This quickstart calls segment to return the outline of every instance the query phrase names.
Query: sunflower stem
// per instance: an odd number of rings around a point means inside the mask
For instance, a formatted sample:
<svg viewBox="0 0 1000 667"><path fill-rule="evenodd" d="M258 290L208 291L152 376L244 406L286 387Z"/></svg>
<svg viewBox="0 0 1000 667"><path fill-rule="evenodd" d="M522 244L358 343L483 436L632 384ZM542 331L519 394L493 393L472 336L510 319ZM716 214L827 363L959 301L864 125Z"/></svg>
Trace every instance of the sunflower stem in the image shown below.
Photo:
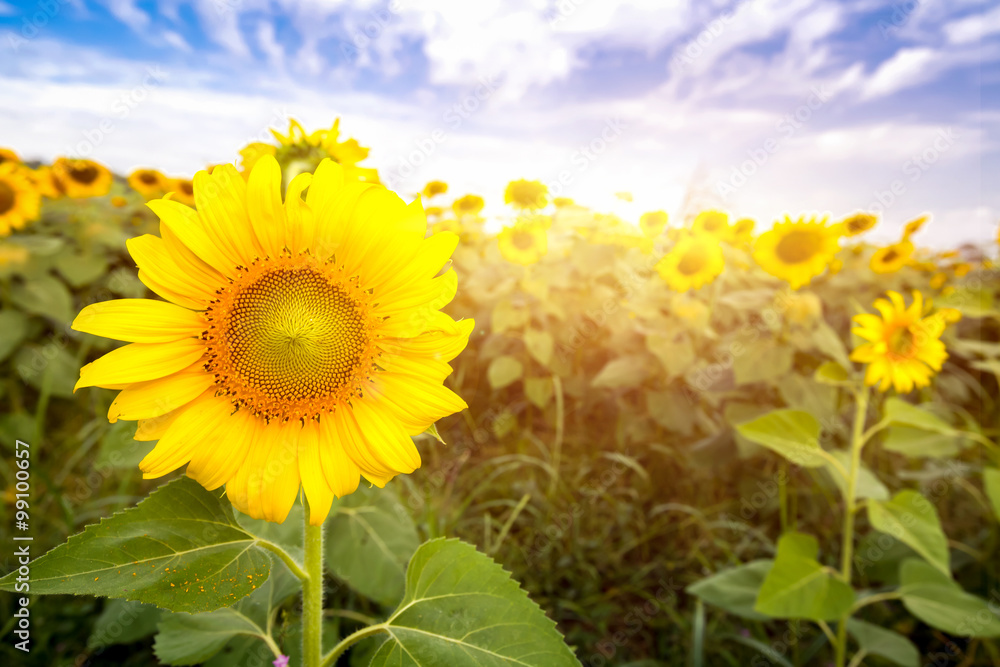
<svg viewBox="0 0 1000 667"><path fill-rule="evenodd" d="M308 508L304 515L304 569L308 576L303 586L303 667L319 667L321 663L322 649L323 593L323 525L314 526L310 524Z"/></svg>
<svg viewBox="0 0 1000 667"><path fill-rule="evenodd" d="M849 585L851 584L853 555L854 529L854 520L857 507L855 499L863 446L865 442L865 426L868 408L869 388L865 386L855 392L856 408L852 436L845 502L842 550L841 573L842 579ZM837 630L836 653L836 667L844 667L847 649L847 621L851 614L849 610L840 620Z"/></svg>

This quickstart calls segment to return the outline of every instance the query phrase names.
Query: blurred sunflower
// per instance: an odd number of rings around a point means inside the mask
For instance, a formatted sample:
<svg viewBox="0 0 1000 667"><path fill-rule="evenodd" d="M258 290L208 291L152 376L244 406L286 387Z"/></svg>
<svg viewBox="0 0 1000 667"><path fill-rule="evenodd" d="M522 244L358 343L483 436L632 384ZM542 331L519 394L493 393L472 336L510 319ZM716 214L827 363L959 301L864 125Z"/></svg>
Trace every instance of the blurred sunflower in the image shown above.
<svg viewBox="0 0 1000 667"><path fill-rule="evenodd" d="M972 269L972 265L967 262L961 262L955 264L950 267L953 272L955 276L960 278L966 276Z"/></svg>
<svg viewBox="0 0 1000 667"><path fill-rule="evenodd" d="M425 198L430 198L439 195L447 193L448 189L448 183L441 181L435 180L427 183L424 187L422 193Z"/></svg>
<svg viewBox="0 0 1000 667"><path fill-rule="evenodd" d="M195 206L194 185L192 179L181 178L169 179L166 189L172 192L171 198L188 206Z"/></svg>
<svg viewBox="0 0 1000 667"><path fill-rule="evenodd" d="M889 300L880 297L873 304L882 317L868 313L856 315L853 319L857 325L852 332L867 342L860 345L850 354L853 361L868 364L865 375L865 383L870 386L879 385L879 390L884 392L893 386L898 393L907 393L915 387L927 387L932 376L940 370L948 355L944 344L940 338L947 324L956 320L957 310L945 309L925 318L923 297L919 291L913 291L913 303L907 308L899 292L888 291Z"/></svg>
<svg viewBox="0 0 1000 667"><path fill-rule="evenodd" d="M902 237L904 241L909 240L911 236L919 232L922 228L929 220L930 216L925 214L915 219L910 221L905 225Z"/></svg>
<svg viewBox="0 0 1000 667"><path fill-rule="evenodd" d="M322 160L329 158L342 165L346 179L375 183L379 182L377 170L358 166L360 162L368 157L369 149L361 146L355 139L340 140L339 117L330 128L307 133L297 120L290 119L288 133L284 134L272 129L271 133L278 142L277 146L265 143L252 143L240 151L244 178L248 178L257 161L267 155L274 156L286 172L286 177L303 172L312 172Z"/></svg>
<svg viewBox="0 0 1000 667"><path fill-rule="evenodd" d="M808 284L812 278L822 273L834 258L839 249L838 235L826 225L826 220L806 219L802 216L794 222L787 215L784 221L776 223L772 229L759 236L753 249L753 258L766 272L789 283L793 290Z"/></svg>
<svg viewBox="0 0 1000 667"><path fill-rule="evenodd" d="M60 191L70 198L86 198L106 195L110 190L113 180L111 172L104 166L94 161L85 159L58 158L52 165L52 175Z"/></svg>
<svg viewBox="0 0 1000 667"><path fill-rule="evenodd" d="M435 223L431 227L432 233L450 232L461 236L463 229L462 224L456 219L452 218L448 218Z"/></svg>
<svg viewBox="0 0 1000 667"><path fill-rule="evenodd" d="M714 281L724 268L724 259L722 249L718 239L708 233L691 233L682 237L674 248L656 264L654 268L673 290L680 292L699 288Z"/></svg>
<svg viewBox="0 0 1000 667"><path fill-rule="evenodd" d="M822 303L817 295L811 292L800 292L787 295L785 306L785 317L792 324L803 326L808 326L820 319L822 315Z"/></svg>
<svg viewBox="0 0 1000 667"><path fill-rule="evenodd" d="M668 221L668 214L663 210L644 213L640 218L639 226L644 235L648 238L654 238L662 234Z"/></svg>
<svg viewBox="0 0 1000 667"><path fill-rule="evenodd" d="M878 217L872 214L863 212L858 212L850 216L832 226L845 236L851 237L859 235L873 228L877 223Z"/></svg>
<svg viewBox="0 0 1000 667"><path fill-rule="evenodd" d="M500 251L505 259L515 264L526 265L537 263L547 252L547 236L544 225L534 220L519 222L502 230L498 236L498 243Z"/></svg>
<svg viewBox="0 0 1000 667"><path fill-rule="evenodd" d="M511 204L520 209L542 209L548 204L548 187L539 181L530 181L522 179L509 183L505 191L505 203Z"/></svg>
<svg viewBox="0 0 1000 667"><path fill-rule="evenodd" d="M880 274L886 274L896 272L909 262L914 250L913 244L907 240L903 240L894 244L878 249L873 255L870 261L870 267L873 272Z"/></svg>
<svg viewBox="0 0 1000 667"><path fill-rule="evenodd" d="M575 201L571 198L565 197L557 197L553 199L553 205L557 208L562 208L575 205ZM1000 238L1000 235L997 236Z"/></svg>
<svg viewBox="0 0 1000 667"><path fill-rule="evenodd" d="M425 215L429 217L438 217L442 215L444 211L441 207L434 206L430 207L425 207Z"/></svg>
<svg viewBox="0 0 1000 667"><path fill-rule="evenodd" d="M31 180L39 194L50 199L57 199L63 196L60 185L55 178L51 167L43 165L34 170L28 171L28 176Z"/></svg>
<svg viewBox="0 0 1000 667"><path fill-rule="evenodd" d="M670 312L674 315L688 324L694 329L702 329L707 325L710 313L705 303L699 299L690 295L690 293L675 293L672 297L670 303Z"/></svg>
<svg viewBox="0 0 1000 667"><path fill-rule="evenodd" d="M18 163L9 161L0 164L0 236L7 236L14 230L23 228L27 222L37 219L40 208L40 196L32 181L25 170L20 167Z"/></svg>
<svg viewBox="0 0 1000 667"><path fill-rule="evenodd" d="M10 149L0 147L0 164L7 162L20 163L21 161L17 153Z"/></svg>
<svg viewBox="0 0 1000 667"><path fill-rule="evenodd" d="M755 226L755 220L748 218L741 218L732 225L729 230L729 234L726 240L732 245L737 246L743 246L751 244L753 240L753 233Z"/></svg>
<svg viewBox="0 0 1000 667"><path fill-rule="evenodd" d="M933 289L941 289L946 283L948 279L948 275L943 272L938 272L932 276L929 282L929 286Z"/></svg>
<svg viewBox="0 0 1000 667"><path fill-rule="evenodd" d="M483 209L485 204L483 198L472 194L468 194L452 202L452 209L457 216L474 215L478 215Z"/></svg>
<svg viewBox="0 0 1000 667"><path fill-rule="evenodd" d="M171 186L171 181L160 172L154 169L136 169L129 175L128 180L129 185L147 199L159 197Z"/></svg>
<svg viewBox="0 0 1000 667"><path fill-rule="evenodd" d="M727 212L719 210L711 209L699 213L692 224L692 231L706 233L714 236L722 240L728 236L730 227L729 216Z"/></svg>
<svg viewBox="0 0 1000 667"><path fill-rule="evenodd" d="M383 187L354 181L335 161L324 160L314 174L303 173L293 179L282 202L282 174L276 159L266 156L257 162L247 183L231 164L194 176L197 212L172 199L154 199L147 204L161 219L161 237L146 234L127 242L143 282L167 301L127 299L86 306L73 323L75 330L130 342L82 368L78 387L103 386L121 390L109 411L109 420L139 420L136 439L159 441L140 465L146 479L161 476L187 464L187 474L210 490L226 484L226 494L241 512L271 521L283 522L302 487L309 502L311 524L321 524L335 498L354 492L362 476L380 488L395 475L414 471L422 462L410 435L421 433L438 419L467 407L464 401L442 385L452 368L447 364L465 347L474 322L456 322L438 310L454 297L458 280L452 268L440 275L459 239L445 232L425 239L426 221L419 200L409 205Z"/></svg>

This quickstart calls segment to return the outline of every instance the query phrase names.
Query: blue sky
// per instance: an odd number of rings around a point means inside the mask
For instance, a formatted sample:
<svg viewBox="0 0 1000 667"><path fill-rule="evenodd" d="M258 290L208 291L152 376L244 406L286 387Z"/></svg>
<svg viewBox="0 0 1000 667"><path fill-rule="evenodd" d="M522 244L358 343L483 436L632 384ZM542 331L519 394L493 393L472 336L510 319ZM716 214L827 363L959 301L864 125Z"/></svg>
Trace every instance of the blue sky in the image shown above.
<svg viewBox="0 0 1000 667"><path fill-rule="evenodd" d="M927 210L935 219L922 240L934 245L995 238L1000 210L1000 3L979 1L757 0L726 2L683 0L397 0L367 3L332 0L0 0L0 142L33 159L84 153L123 171L144 164L187 175L207 164L235 160L238 148L297 117L308 127L328 126L339 115L342 129L372 149L370 160L393 188L409 194L434 177L448 180L456 192L478 192L498 206L507 180L535 177L581 202L634 219L645 210L666 208L676 219L704 206L721 206L766 223L785 213L828 212L836 216L874 207L885 212L877 238L891 239L904 221ZM631 205L613 197L622 190L635 194Z"/></svg>

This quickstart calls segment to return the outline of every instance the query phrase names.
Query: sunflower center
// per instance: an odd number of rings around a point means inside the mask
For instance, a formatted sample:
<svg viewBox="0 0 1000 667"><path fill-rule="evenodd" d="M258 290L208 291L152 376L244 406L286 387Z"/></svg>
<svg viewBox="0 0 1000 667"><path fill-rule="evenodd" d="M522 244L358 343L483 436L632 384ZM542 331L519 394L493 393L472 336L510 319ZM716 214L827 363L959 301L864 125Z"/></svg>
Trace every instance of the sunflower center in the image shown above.
<svg viewBox="0 0 1000 667"><path fill-rule="evenodd" d="M775 252L779 259L788 264L795 264L807 261L819 252L822 246L822 236L816 232L800 230L788 232L778 243Z"/></svg>
<svg viewBox="0 0 1000 667"><path fill-rule="evenodd" d="M193 184L189 181L182 181L179 185L180 191L189 196L193 194Z"/></svg>
<svg viewBox="0 0 1000 667"><path fill-rule="evenodd" d="M692 275L701 271L705 266L708 261L709 254L706 248L701 245L696 245L689 249L682 257L678 263L677 268L680 273L684 275Z"/></svg>
<svg viewBox="0 0 1000 667"><path fill-rule="evenodd" d="M139 180L143 183L147 185L152 185L158 183L158 177L152 172L146 171L139 174Z"/></svg>
<svg viewBox="0 0 1000 667"><path fill-rule="evenodd" d="M0 215L4 214L11 210L14 206L16 199L15 191L10 185L0 180Z"/></svg>
<svg viewBox="0 0 1000 667"><path fill-rule="evenodd" d="M898 252L894 249L890 249L882 256L882 261L885 263L890 263L896 260L899 256Z"/></svg>
<svg viewBox="0 0 1000 667"><path fill-rule="evenodd" d="M208 311L209 367L222 391L232 397L234 403L268 419L312 418L359 392L373 370L377 352L367 295L336 271L305 256L287 257L260 261L223 293Z"/></svg>
<svg viewBox="0 0 1000 667"><path fill-rule="evenodd" d="M511 243L517 248L521 250L526 250L530 248L534 245L534 237L530 232L522 231L517 231L512 236Z"/></svg>
<svg viewBox="0 0 1000 667"><path fill-rule="evenodd" d="M887 343L891 352L899 356L910 356L914 347L915 339L914 335L907 326L898 325L889 333Z"/></svg>
<svg viewBox="0 0 1000 667"><path fill-rule="evenodd" d="M70 177L77 182L86 185L93 183L97 178L99 174L98 169L92 165L85 165L81 167L70 167L69 172Z"/></svg>

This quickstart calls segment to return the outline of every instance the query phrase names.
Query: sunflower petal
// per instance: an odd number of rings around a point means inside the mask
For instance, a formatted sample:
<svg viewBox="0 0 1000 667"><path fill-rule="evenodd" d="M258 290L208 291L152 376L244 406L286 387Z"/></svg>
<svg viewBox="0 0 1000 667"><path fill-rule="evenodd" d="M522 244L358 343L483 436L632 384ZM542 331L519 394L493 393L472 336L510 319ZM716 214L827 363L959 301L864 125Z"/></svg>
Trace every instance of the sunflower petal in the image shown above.
<svg viewBox="0 0 1000 667"><path fill-rule="evenodd" d="M132 420L149 419L164 415L190 402L202 394L214 384L215 378L205 371L200 360L190 367L179 372L159 379L133 384L119 393L110 406L108 416L109 422L114 423L120 419Z"/></svg>
<svg viewBox="0 0 1000 667"><path fill-rule="evenodd" d="M164 377L182 370L199 360L205 352L205 346L203 341L191 338L165 343L132 343L112 351L80 369L80 378L73 390L83 387L119 385L152 380Z"/></svg>
<svg viewBox="0 0 1000 667"><path fill-rule="evenodd" d="M198 336L207 328L202 316L193 311L171 303L149 299L121 299L96 303L86 306L77 316L71 325L74 330L117 340L142 343L163 343Z"/></svg>

